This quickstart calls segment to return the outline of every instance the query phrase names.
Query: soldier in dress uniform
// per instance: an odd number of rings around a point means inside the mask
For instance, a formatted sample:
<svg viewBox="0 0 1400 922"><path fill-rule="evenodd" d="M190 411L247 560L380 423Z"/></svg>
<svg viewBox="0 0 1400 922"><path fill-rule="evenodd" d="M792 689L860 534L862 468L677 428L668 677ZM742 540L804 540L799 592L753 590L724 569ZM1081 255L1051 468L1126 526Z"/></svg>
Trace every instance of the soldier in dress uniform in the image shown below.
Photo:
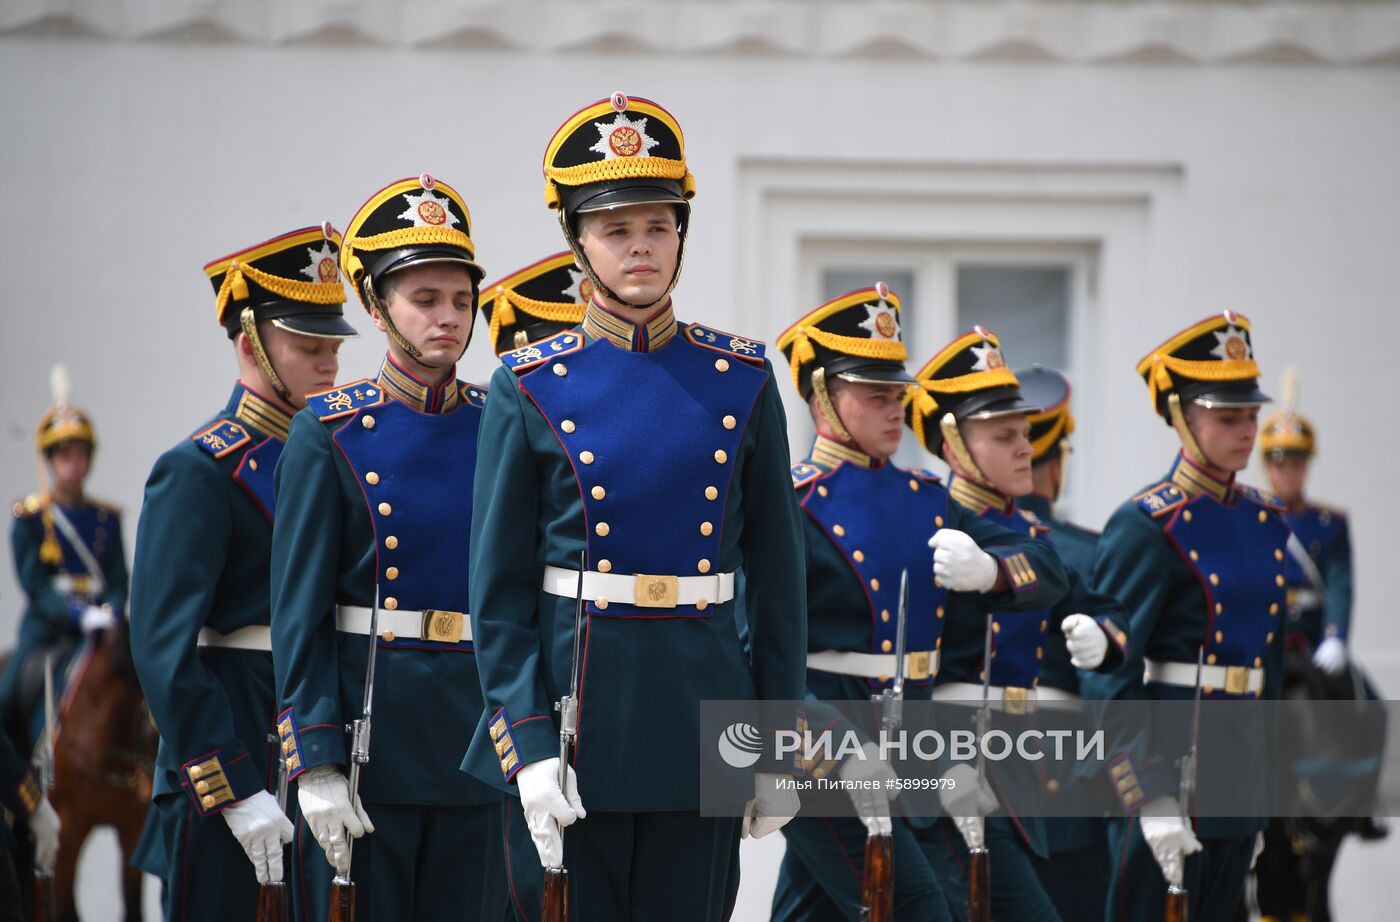
<svg viewBox="0 0 1400 922"><path fill-rule="evenodd" d="M1072 446L1069 438L1077 426L1070 408L1071 386L1064 374L1038 365L1015 372L1025 399L1043 408L1028 417L1030 427L1032 492L1017 497L1018 507L1038 517L1063 562L1084 584L1090 584L1099 534L1058 517L1055 508L1067 483ZM1048 859L1034 861L1039 880L1064 920L1101 920L1108 888L1109 870L1105 820L1101 817L1047 817L1044 822ZM1042 685L1076 695L1081 692L1079 674L1065 643L1047 642L1040 677ZM1070 771L1055 784L1104 784L1102 776L1086 776Z"/></svg>
<svg viewBox="0 0 1400 922"><path fill-rule="evenodd" d="M283 845L293 828L272 792L277 786L278 758L269 737L276 712L269 627L269 569L275 505L273 473L296 409L306 406L306 395L335 381L340 343L356 333L343 316L344 291L338 268L339 233L327 225L302 228L211 262L204 267L215 293L217 320L233 344L240 374L224 408L159 457L148 479L137 535L131 629L133 657L160 737L151 808L134 863L166 881L166 918L254 918L259 884L283 879Z"/></svg>
<svg viewBox="0 0 1400 922"><path fill-rule="evenodd" d="M577 268L573 253L567 250L549 256L481 288L480 311L486 320L491 344L495 354L501 355L551 337L582 322L591 287L583 271Z"/></svg>
<svg viewBox="0 0 1400 922"><path fill-rule="evenodd" d="M807 401L817 433L810 455L790 470L802 510L808 581L808 696L818 700L862 700L889 687L894 672L901 572L909 573L910 598L906 630L905 695L926 701L938 673L944 624L970 615L976 621L986 606L1029 612L1053 603L1066 587L1054 550L1022 529L1015 531L952 501L936 474L892 465L904 428L906 396L915 379L905 370L898 295L882 283L835 298L804 317L778 339L799 392ZM911 825L931 826L933 817L890 818L886 793L851 795L862 820L799 817L783 830L788 844L773 902L774 920L859 919L862 906L861 867L867 832L894 835L894 913L900 919L947 920L954 918L938 876L915 839ZM871 742L865 758L812 768L821 777L836 769L844 779L868 779L890 771ZM859 729L867 740L875 739L880 728L873 721ZM1028 570L1040 574L1038 581L1021 578ZM935 532L940 548L929 545Z"/></svg>
<svg viewBox="0 0 1400 922"><path fill-rule="evenodd" d="M744 818L699 816L699 702L703 699L795 700L802 697L806 621L801 531L789 478L785 419L773 373L760 342L675 318L670 293L678 279L694 184L685 162L681 129L673 116L654 102L618 94L579 110L554 134L545 155L546 199L593 291L581 326L505 354L482 425L472 540L471 600L486 709L463 767L506 790L511 879L518 914L537 917L539 866L569 870L571 912L576 920L654 919L715 920L726 916L737 888L738 838L775 831L797 810L796 792L779 790L777 775L757 774ZM577 743L563 786L554 704L570 690L575 599L581 580L585 611ZM752 652L745 654L735 622L735 572L745 569Z"/></svg>
<svg viewBox="0 0 1400 922"><path fill-rule="evenodd" d="M1046 408L1023 397L1017 376L1006 366L998 335L979 326L945 347L917 373L920 389L910 404L909 422L925 448L947 461L953 475L948 490L954 506L1055 548L1052 531L1016 499L1032 492L1033 422ZM1127 643L1125 612L1114 600L1094 593L1076 569L1066 570L1066 592L1029 612L998 609L988 601L949 620L945 629L942 666L932 695L935 701L981 702L986 680L992 705L1012 717L1063 704L1072 709L1079 698L1076 670L1109 670L1121 663ZM985 843L992 855L991 888L994 918L1054 922L1062 917L1039 880L1036 864L1050 856L1045 817L1018 815L1009 803L985 820ZM930 829L930 837L943 839L944 848L930 850L957 863L978 838L977 824L966 821L976 781L970 765L961 765L957 788L942 793L952 819ZM997 785L1005 790L1057 792L1060 778L1040 773L1012 763L997 773ZM988 607L992 607L992 662L985 660ZM1067 669L1047 671L1044 666L1061 656Z"/></svg>
<svg viewBox="0 0 1400 922"><path fill-rule="evenodd" d="M1168 339L1137 363L1155 411L1176 432L1182 447L1164 477L1119 506L1109 520L1095 555L1095 587L1123 601L1130 614L1130 646L1123 666L1113 674L1084 676L1085 697L1189 702L1196 696L1199 666L1201 696L1206 699L1241 700L1277 698L1281 682L1286 582L1284 573L1289 530L1275 499L1235 481L1253 454L1259 406L1270 399L1260 390L1249 319L1228 311L1207 318ZM1186 742L1168 738L1168 728L1141 727L1142 744L1109 765L1109 773L1127 816L1109 820L1109 845L1114 864L1107 909L1110 922L1161 920L1168 882L1186 885L1192 922L1231 920L1239 904L1263 819L1250 817L1199 817L1193 824L1178 801L1179 767L1171 761L1184 753ZM1229 773L1244 797L1258 785L1262 772L1241 767ZM1210 750L1201 750L1202 765L1209 762Z"/></svg>
<svg viewBox="0 0 1400 922"><path fill-rule="evenodd" d="M17 750L27 757L43 729L42 695L46 657L54 654L54 679L60 682L85 633L113 627L124 616L129 581L123 546L120 511L115 506L87 497L84 486L96 449L95 429L86 413L69 402L70 386L66 369L59 364L50 372L54 404L40 419L35 442L39 457L41 491L14 502L11 541L18 583L26 596L17 645L0 681L0 717Z"/></svg>
<svg viewBox="0 0 1400 922"><path fill-rule="evenodd" d="M342 272L387 340L387 353L376 375L314 394L295 419L276 472L278 515L273 531L272 630L281 745L306 825L337 872L353 872L360 920L498 919L504 911L499 820L500 793L457 771L466 742L482 713L482 700L468 612L468 555L477 433L487 390L458 380L454 371L470 340L482 271L475 260L469 211L458 190L426 174L392 183L371 197L350 220L340 254ZM377 645L372 742L358 791L349 790L346 724L362 715L369 644ZM328 866L298 849L310 876L326 875ZM371 832L352 853L349 840Z"/></svg>

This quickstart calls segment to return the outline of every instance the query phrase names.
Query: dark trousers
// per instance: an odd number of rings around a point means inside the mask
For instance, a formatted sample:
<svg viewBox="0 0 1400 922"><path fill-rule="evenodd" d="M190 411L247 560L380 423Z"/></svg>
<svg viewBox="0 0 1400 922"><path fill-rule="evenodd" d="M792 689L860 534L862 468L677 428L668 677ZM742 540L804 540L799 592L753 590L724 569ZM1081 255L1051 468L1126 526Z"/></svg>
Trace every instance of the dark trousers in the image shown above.
<svg viewBox="0 0 1400 922"><path fill-rule="evenodd" d="M564 831L564 861L570 880L569 902L570 922L718 922L728 917L738 890L740 820L736 817L703 817L693 812L641 813L591 813ZM519 922L539 922L544 873L517 797L506 797L505 819L511 900Z"/></svg>
<svg viewBox="0 0 1400 922"><path fill-rule="evenodd" d="M1065 922L1103 922L1110 877L1110 863L1104 819L1053 818L1046 820L1047 825L1059 823L1087 824L1092 830L1092 841L1082 846L1053 851L1047 860L1032 859L1043 888Z"/></svg>
<svg viewBox="0 0 1400 922"><path fill-rule="evenodd" d="M994 922L1061 922L1061 917L1040 883L1033 863L1035 859L1011 820L1003 817L989 817L986 821L986 844L990 854L992 910ZM930 827L917 830L916 834L930 863L937 871L946 888L949 902L957 919L966 919L968 902L967 886L969 857L965 842L951 819L941 818Z"/></svg>
<svg viewBox="0 0 1400 922"><path fill-rule="evenodd" d="M1110 922L1159 922L1164 916L1166 882L1141 833L1138 820L1134 817L1109 819L1108 838L1114 869L1110 885L1106 919ZM1186 860L1182 883L1189 893L1189 917L1192 922L1231 922L1242 900L1255 840L1255 834L1225 837L1200 837L1204 849Z"/></svg>

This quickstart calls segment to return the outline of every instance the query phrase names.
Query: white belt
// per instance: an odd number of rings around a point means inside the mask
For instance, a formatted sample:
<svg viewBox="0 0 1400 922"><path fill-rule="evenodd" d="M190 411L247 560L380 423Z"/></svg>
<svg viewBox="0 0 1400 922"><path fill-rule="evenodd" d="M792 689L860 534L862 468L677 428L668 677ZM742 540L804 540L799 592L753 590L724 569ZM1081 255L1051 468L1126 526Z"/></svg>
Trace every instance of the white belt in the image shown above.
<svg viewBox="0 0 1400 922"><path fill-rule="evenodd" d="M825 650L808 653L807 668L833 673L871 679L888 680L893 678L897 670L897 657L893 654L874 654ZM938 675L940 650L907 653L904 675L907 680L920 681Z"/></svg>
<svg viewBox="0 0 1400 922"><path fill-rule="evenodd" d="M389 610L381 608L378 614L378 629L384 641L405 640L416 640L448 644L472 641L470 618L467 613L441 610ZM355 606L337 606L336 629L346 633L369 635L371 628L372 609Z"/></svg>
<svg viewBox="0 0 1400 922"><path fill-rule="evenodd" d="M670 609L682 606L692 606L702 610L709 605L727 602L734 598L735 574L731 572L699 576L678 576L635 574L629 575L584 571L583 576L583 599L593 601L601 610L608 602L647 608ZM552 566L545 566L541 591L558 596L574 598L578 595L578 571Z"/></svg>
<svg viewBox="0 0 1400 922"><path fill-rule="evenodd" d="M76 594L94 597L101 595L104 589L100 582L87 575L76 575L68 573L59 573L51 577L52 585L56 592L62 595L71 595Z"/></svg>
<svg viewBox="0 0 1400 922"><path fill-rule="evenodd" d="M1056 688L1046 687L1013 687L992 685L987 688L987 695L990 707L1015 713L1050 703L1078 703L1081 699L1079 695ZM954 701L965 704L979 705L983 695L983 685L967 682L951 682L934 687L932 698L937 701Z"/></svg>
<svg viewBox="0 0 1400 922"><path fill-rule="evenodd" d="M1261 695L1264 685L1264 669L1238 666L1202 665L1199 670L1202 687L1235 695L1252 694L1256 696ZM1144 684L1149 682L1195 689L1197 680L1197 664L1182 662L1157 662L1149 659L1145 661Z"/></svg>
<svg viewBox="0 0 1400 922"><path fill-rule="evenodd" d="M203 647L224 648L268 652L272 649L269 625L249 625L226 634L222 634L209 627L203 627L198 631L197 645Z"/></svg>

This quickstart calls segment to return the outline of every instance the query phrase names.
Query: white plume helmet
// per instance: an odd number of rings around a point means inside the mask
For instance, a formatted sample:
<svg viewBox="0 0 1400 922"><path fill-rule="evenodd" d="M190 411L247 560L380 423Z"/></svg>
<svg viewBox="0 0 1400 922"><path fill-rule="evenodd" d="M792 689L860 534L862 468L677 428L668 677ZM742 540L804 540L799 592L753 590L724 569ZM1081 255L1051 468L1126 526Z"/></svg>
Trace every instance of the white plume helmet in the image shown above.
<svg viewBox="0 0 1400 922"><path fill-rule="evenodd" d="M54 406L59 407L67 407L71 396L71 381L66 366L62 363L56 363L51 366L50 373L50 388Z"/></svg>
<svg viewBox="0 0 1400 922"><path fill-rule="evenodd" d="M1299 389L1299 385L1297 367L1289 366L1284 369L1282 384L1284 411L1291 413L1296 409Z"/></svg>

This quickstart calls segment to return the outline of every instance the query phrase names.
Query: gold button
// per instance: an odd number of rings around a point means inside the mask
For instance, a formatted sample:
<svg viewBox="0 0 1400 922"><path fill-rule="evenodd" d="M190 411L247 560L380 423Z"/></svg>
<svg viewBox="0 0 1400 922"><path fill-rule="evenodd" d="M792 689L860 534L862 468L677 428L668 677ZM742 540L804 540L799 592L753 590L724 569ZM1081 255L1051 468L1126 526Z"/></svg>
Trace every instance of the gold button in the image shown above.
<svg viewBox="0 0 1400 922"><path fill-rule="evenodd" d="M572 433L577 429L575 424L572 420L566 419L561 422L561 429L566 433Z"/></svg>
<svg viewBox="0 0 1400 922"><path fill-rule="evenodd" d="M732 415L725 415L722 420L722 424L725 429L733 430L737 424L737 419Z"/></svg>
<svg viewBox="0 0 1400 922"><path fill-rule="evenodd" d="M585 465L592 464L595 458L594 454L590 451L585 451L580 452L579 459Z"/></svg>
<svg viewBox="0 0 1400 922"><path fill-rule="evenodd" d="M205 795L201 800L201 805L206 809L212 808L215 804L215 799L213 795Z"/></svg>
<svg viewBox="0 0 1400 922"><path fill-rule="evenodd" d="M1262 657L1256 657L1253 664L1256 669L1262 666Z"/></svg>
<svg viewBox="0 0 1400 922"><path fill-rule="evenodd" d="M817 489L818 494L822 497L828 496L828 488L823 485L819 485Z"/></svg>
<svg viewBox="0 0 1400 922"><path fill-rule="evenodd" d="M389 597L384 600L384 609L392 611L398 609L398 600L394 597Z"/></svg>
<svg viewBox="0 0 1400 922"><path fill-rule="evenodd" d="M858 563L864 562L865 558L864 552L858 549L853 552L853 556L854 560Z"/></svg>
<svg viewBox="0 0 1400 922"><path fill-rule="evenodd" d="M887 652L891 651L893 646L891 640L885 639L887 640L882 641L881 647L882 651Z"/></svg>
<svg viewBox="0 0 1400 922"><path fill-rule="evenodd" d="M606 490L600 485L595 485L591 490L591 496L596 500L603 500L606 495Z"/></svg>
<svg viewBox="0 0 1400 922"><path fill-rule="evenodd" d="M1183 517L1186 522L1190 522L1193 518L1193 514L1191 510L1185 510L1183 513Z"/></svg>
<svg viewBox="0 0 1400 922"><path fill-rule="evenodd" d="M1223 603L1217 602L1215 606L1215 613L1218 615L1223 613Z"/></svg>
<svg viewBox="0 0 1400 922"><path fill-rule="evenodd" d="M607 536L610 531L610 527L608 523L604 522L600 522L596 524L594 529L596 534L601 537Z"/></svg>
<svg viewBox="0 0 1400 922"><path fill-rule="evenodd" d="M191 779L196 780L200 779L203 775L204 771L202 767L198 765L189 767L188 774Z"/></svg>
<svg viewBox="0 0 1400 922"><path fill-rule="evenodd" d="M707 521L700 524L700 533L704 536L709 537L713 532L713 524Z"/></svg>
<svg viewBox="0 0 1400 922"><path fill-rule="evenodd" d="M1270 604L1269 613L1272 616L1277 615L1279 608L1277 603Z"/></svg>
<svg viewBox="0 0 1400 922"><path fill-rule="evenodd" d="M202 780L196 783L195 788L200 795L208 792L210 785L208 781Z"/></svg>
<svg viewBox="0 0 1400 922"><path fill-rule="evenodd" d="M1215 573L1211 573L1209 576L1210 583L1214 586L1218 586L1220 582L1219 576Z"/></svg>
<svg viewBox="0 0 1400 922"><path fill-rule="evenodd" d="M256 471L258 468L258 461L254 458L249 458L249 466L252 471Z"/></svg>
<svg viewBox="0 0 1400 922"><path fill-rule="evenodd" d="M720 373L726 372L729 368L729 362L725 359L721 358L715 361L715 367Z"/></svg>
<svg viewBox="0 0 1400 922"><path fill-rule="evenodd" d="M717 499L718 493L717 487L712 486L707 486L704 492L707 500L713 501Z"/></svg>
<svg viewBox="0 0 1400 922"><path fill-rule="evenodd" d="M1284 558L1284 553L1282 549L1276 549L1274 553L1275 560L1282 561Z"/></svg>
<svg viewBox="0 0 1400 922"><path fill-rule="evenodd" d="M1040 630L1043 632L1047 631L1049 623L1047 619L1042 619L1040 626Z"/></svg>
<svg viewBox="0 0 1400 922"><path fill-rule="evenodd" d="M1285 577L1281 574L1276 576L1275 581L1277 586L1281 587L1285 585Z"/></svg>
<svg viewBox="0 0 1400 922"><path fill-rule="evenodd" d="M1197 561L1199 560L1199 556L1198 552L1194 549L1189 551L1190 560Z"/></svg>
<svg viewBox="0 0 1400 922"><path fill-rule="evenodd" d="M709 572L711 568L711 562L707 559L701 559L697 564L697 571L703 574Z"/></svg>
<svg viewBox="0 0 1400 922"><path fill-rule="evenodd" d="M1222 643L1223 641L1223 631L1217 631L1215 635L1215 640L1217 644Z"/></svg>
<svg viewBox="0 0 1400 922"><path fill-rule="evenodd" d="M360 418L362 426L367 429L373 429L375 426L375 420L373 416L367 414Z"/></svg>
<svg viewBox="0 0 1400 922"><path fill-rule="evenodd" d="M567 367L562 363L557 363L552 366L554 374L561 377L567 375Z"/></svg>
<svg viewBox="0 0 1400 922"><path fill-rule="evenodd" d="M1043 648L1037 648L1036 652L1036 656L1037 660L1043 659Z"/></svg>
<svg viewBox="0 0 1400 922"><path fill-rule="evenodd" d="M392 535L387 536L384 543L386 548L392 550L398 547L399 542L396 536Z"/></svg>
<svg viewBox="0 0 1400 922"><path fill-rule="evenodd" d="M1207 663L1213 665L1217 662L1217 657L1215 654L1211 654L1207 656Z"/></svg>
<svg viewBox="0 0 1400 922"><path fill-rule="evenodd" d="M1266 523L1268 519L1268 515L1265 511L1261 510L1258 514L1258 519L1260 523Z"/></svg>
<svg viewBox="0 0 1400 922"><path fill-rule="evenodd" d="M992 626L993 633L1001 633L1001 626L999 622L994 622Z"/></svg>
<svg viewBox="0 0 1400 922"><path fill-rule="evenodd" d="M380 476L374 471L369 471L365 476L366 482L371 485L377 485L380 481Z"/></svg>
<svg viewBox="0 0 1400 922"><path fill-rule="evenodd" d="M1273 632L1269 632L1266 636L1266 643L1272 643L1275 636Z"/></svg>
<svg viewBox="0 0 1400 922"><path fill-rule="evenodd" d="M935 527L943 527L943 518L940 516L935 516Z"/></svg>
<svg viewBox="0 0 1400 922"><path fill-rule="evenodd" d="M610 560L606 559L600 559L596 565L598 572L607 573L611 571L612 567Z"/></svg>
<svg viewBox="0 0 1400 922"><path fill-rule="evenodd" d="M597 597L594 602L596 608L600 610L606 610L609 603L607 599L603 597Z"/></svg>
<svg viewBox="0 0 1400 922"><path fill-rule="evenodd" d="M397 579L399 575L399 571L397 567L391 566L386 569L385 574L386 578L391 581Z"/></svg>
<svg viewBox="0 0 1400 922"><path fill-rule="evenodd" d="M391 630L386 630L382 632L382 640L387 643L393 643L396 639L396 634Z"/></svg>
<svg viewBox="0 0 1400 922"><path fill-rule="evenodd" d="M919 488L919 482L915 479L910 479L908 483L911 490L917 492Z"/></svg>
<svg viewBox="0 0 1400 922"><path fill-rule="evenodd" d="M293 742L291 739L287 739L282 742L282 750L284 754L289 754L292 750L293 746Z"/></svg>
<svg viewBox="0 0 1400 922"><path fill-rule="evenodd" d="M726 463L728 458L727 453L722 449L715 451L714 456L715 461L720 464Z"/></svg>
<svg viewBox="0 0 1400 922"><path fill-rule="evenodd" d="M708 600L704 598L697 599L696 606L695 606L698 611L702 611L706 610L709 604Z"/></svg>
<svg viewBox="0 0 1400 922"><path fill-rule="evenodd" d="M936 616L943 619L945 612L944 608L940 606L936 610Z"/></svg>
<svg viewBox="0 0 1400 922"><path fill-rule="evenodd" d="M879 591L880 587L880 583L878 578L872 578L870 582L872 590Z"/></svg>
<svg viewBox="0 0 1400 922"><path fill-rule="evenodd" d="M833 526L833 532L839 537L843 537L846 533L846 531L842 525L837 524Z"/></svg>
<svg viewBox="0 0 1400 922"><path fill-rule="evenodd" d="M881 620L884 622L889 622L891 615L888 609L883 609L881 612Z"/></svg>
<svg viewBox="0 0 1400 922"><path fill-rule="evenodd" d="M392 508L388 502L381 502L377 508L379 513L383 516L387 516L391 514Z"/></svg>
<svg viewBox="0 0 1400 922"><path fill-rule="evenodd" d="M1057 793L1060 788L1060 784L1056 779L1051 779L1046 782L1046 790L1050 793Z"/></svg>
<svg viewBox="0 0 1400 922"><path fill-rule="evenodd" d="M296 758L290 758L286 760L286 767L289 772L293 772L296 768Z"/></svg>

